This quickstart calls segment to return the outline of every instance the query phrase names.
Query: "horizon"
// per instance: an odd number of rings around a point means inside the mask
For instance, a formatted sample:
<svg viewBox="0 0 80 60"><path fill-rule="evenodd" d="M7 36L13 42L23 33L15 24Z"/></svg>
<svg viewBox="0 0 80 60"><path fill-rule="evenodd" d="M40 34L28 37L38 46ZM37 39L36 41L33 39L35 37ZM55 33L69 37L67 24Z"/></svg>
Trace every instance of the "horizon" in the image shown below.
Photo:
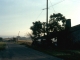
<svg viewBox="0 0 80 60"><path fill-rule="evenodd" d="M0 36L0 37L5 38L14 38L12 37L16 38L18 36ZM20 36L21 38L25 37L26 38L31 38L28 36Z"/></svg>

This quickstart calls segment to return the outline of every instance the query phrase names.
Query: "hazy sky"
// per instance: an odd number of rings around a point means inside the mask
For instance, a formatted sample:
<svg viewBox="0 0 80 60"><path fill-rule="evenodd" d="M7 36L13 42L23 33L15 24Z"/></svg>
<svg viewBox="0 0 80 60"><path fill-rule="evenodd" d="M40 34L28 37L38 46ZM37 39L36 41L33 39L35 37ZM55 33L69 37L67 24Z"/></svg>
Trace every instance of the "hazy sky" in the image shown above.
<svg viewBox="0 0 80 60"><path fill-rule="evenodd" d="M19 31L20 31L20 36L24 36L27 32L30 32L30 26L32 26L32 22L37 21L37 20L44 21L45 23L46 19L46 10L41 10L44 8L46 8L46 1L48 0L0 0L0 36L5 36L10 37L17 36ZM61 0L49 0L49 6L51 6L51 4L55 6L49 8L49 16L54 13L62 13L67 19L71 19L72 25L73 26L79 24L80 24L80 15L79 17L80 13L80 0L63 0L65 1ZM64 1L60 3L57 2L60 2L60 1ZM41 14L41 15L38 14L42 13ZM57 4L55 3L59 3L58 4ZM54 5L55 4L57 5Z"/></svg>

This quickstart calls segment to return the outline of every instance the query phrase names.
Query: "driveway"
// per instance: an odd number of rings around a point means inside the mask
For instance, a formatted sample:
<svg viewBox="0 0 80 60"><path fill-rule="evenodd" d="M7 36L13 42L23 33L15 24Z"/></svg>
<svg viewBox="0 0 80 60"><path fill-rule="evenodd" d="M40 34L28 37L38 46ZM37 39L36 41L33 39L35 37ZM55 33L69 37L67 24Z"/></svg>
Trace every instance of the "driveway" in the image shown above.
<svg viewBox="0 0 80 60"><path fill-rule="evenodd" d="M6 45L7 43L6 48L4 51L0 51L0 60L62 60L62 59L51 56L38 51L32 49L24 46L25 45L19 45L12 42L7 42Z"/></svg>

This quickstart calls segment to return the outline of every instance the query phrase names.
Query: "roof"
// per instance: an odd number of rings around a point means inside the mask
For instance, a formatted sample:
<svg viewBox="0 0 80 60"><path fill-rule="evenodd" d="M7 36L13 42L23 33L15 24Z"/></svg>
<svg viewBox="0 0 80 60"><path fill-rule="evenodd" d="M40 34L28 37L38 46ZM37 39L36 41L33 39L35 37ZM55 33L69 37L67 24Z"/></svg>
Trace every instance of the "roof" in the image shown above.
<svg viewBox="0 0 80 60"><path fill-rule="evenodd" d="M73 32L79 30L80 30L80 24L72 27L71 27L70 31Z"/></svg>

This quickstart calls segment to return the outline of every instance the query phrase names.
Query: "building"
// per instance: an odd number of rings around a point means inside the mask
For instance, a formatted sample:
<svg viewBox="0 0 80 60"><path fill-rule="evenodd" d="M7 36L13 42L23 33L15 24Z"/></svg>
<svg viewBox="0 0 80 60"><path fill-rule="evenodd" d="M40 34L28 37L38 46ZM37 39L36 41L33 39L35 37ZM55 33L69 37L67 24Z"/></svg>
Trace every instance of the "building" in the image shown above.
<svg viewBox="0 0 80 60"><path fill-rule="evenodd" d="M76 47L80 47L80 24L75 26L71 27L71 20L68 20L66 23L66 29L65 30L58 33L57 38L57 43L60 48L62 47L63 48Z"/></svg>

